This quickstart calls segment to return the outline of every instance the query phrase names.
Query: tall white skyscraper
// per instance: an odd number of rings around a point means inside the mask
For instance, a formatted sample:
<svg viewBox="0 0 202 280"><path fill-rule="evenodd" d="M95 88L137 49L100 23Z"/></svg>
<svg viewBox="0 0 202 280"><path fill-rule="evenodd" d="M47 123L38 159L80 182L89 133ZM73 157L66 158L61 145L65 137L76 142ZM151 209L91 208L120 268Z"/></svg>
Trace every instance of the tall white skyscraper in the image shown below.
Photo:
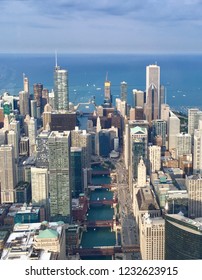
<svg viewBox="0 0 202 280"><path fill-rule="evenodd" d="M14 201L14 189L16 185L16 174L14 156L14 149L12 145L1 145L0 148L0 172L1 192L1 203L13 203Z"/></svg>
<svg viewBox="0 0 202 280"><path fill-rule="evenodd" d="M60 66L57 66L57 62L55 67L54 74L54 109L57 110L68 111L69 109L69 101L68 82L68 74L67 70L61 69Z"/></svg>

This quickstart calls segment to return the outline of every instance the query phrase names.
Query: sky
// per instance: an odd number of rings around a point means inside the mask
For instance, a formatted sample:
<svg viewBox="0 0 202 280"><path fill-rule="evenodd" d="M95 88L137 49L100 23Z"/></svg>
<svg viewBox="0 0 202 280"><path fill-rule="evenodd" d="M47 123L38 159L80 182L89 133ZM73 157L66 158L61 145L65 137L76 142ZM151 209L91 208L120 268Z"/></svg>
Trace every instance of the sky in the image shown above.
<svg viewBox="0 0 202 280"><path fill-rule="evenodd" d="M104 0L0 0L0 8L1 12L0 21L0 52L17 53L52 53L56 51L63 53L153 53L157 54L170 53L202 53L202 0Z"/></svg>

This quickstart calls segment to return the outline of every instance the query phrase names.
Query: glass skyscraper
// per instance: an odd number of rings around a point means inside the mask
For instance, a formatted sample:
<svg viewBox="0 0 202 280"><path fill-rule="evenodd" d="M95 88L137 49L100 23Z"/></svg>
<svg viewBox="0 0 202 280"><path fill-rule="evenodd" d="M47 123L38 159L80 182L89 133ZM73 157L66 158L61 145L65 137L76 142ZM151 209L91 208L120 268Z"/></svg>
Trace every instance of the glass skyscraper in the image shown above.
<svg viewBox="0 0 202 280"><path fill-rule="evenodd" d="M55 67L54 76L54 104L55 110L61 110L68 111L69 109L69 102L68 83L68 74L67 70L64 70L60 68L61 67L56 65Z"/></svg>

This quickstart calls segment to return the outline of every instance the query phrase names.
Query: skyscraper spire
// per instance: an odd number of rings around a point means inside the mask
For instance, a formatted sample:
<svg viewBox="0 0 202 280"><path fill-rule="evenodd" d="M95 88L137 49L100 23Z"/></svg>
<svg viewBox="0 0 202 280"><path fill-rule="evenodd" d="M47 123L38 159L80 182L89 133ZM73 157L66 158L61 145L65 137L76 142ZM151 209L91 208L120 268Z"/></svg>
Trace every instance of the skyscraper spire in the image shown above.
<svg viewBox="0 0 202 280"><path fill-rule="evenodd" d="M55 49L55 68L57 68L58 67L57 62L57 51Z"/></svg>

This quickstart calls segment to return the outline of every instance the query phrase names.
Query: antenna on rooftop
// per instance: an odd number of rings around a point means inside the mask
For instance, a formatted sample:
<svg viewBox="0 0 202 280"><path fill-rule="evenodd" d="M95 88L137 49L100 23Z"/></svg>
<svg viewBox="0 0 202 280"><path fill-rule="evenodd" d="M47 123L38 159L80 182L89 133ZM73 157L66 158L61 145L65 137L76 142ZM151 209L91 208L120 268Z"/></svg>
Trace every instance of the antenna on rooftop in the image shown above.
<svg viewBox="0 0 202 280"><path fill-rule="evenodd" d="M106 72L106 81L108 81L108 72Z"/></svg>
<svg viewBox="0 0 202 280"><path fill-rule="evenodd" d="M57 64L57 51L55 49L55 67L56 69L58 65Z"/></svg>

